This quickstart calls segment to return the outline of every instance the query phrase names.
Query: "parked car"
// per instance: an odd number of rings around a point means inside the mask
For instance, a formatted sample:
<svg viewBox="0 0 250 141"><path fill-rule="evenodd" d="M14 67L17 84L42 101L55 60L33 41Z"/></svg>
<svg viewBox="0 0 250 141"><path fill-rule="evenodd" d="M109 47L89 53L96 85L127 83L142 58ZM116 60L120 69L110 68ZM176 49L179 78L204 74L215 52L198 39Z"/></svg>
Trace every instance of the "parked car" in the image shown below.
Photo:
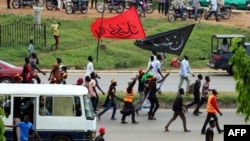
<svg viewBox="0 0 250 141"><path fill-rule="evenodd" d="M229 48L232 44L232 39L236 37L241 38L243 39L243 43L247 51L248 55L250 55L250 43L245 43L245 37L244 35L236 34L213 34L211 38L211 49L210 58L208 64L207 64L209 68L216 69L220 69L225 70L231 75L233 75L233 66L229 65L229 61L233 54L230 50L225 52L220 50L220 44L224 41L222 40L227 40L228 46Z"/></svg>
<svg viewBox="0 0 250 141"><path fill-rule="evenodd" d="M224 0L224 5L230 5L232 9L244 10L248 9L247 6L250 2L250 0ZM204 7L208 7L210 3L210 0L200 0L200 5Z"/></svg>
<svg viewBox="0 0 250 141"><path fill-rule="evenodd" d="M22 74L22 68L20 67L16 67L18 66L13 65L2 60L0 60L0 83L9 83L13 82L15 75L19 73L20 74Z"/></svg>

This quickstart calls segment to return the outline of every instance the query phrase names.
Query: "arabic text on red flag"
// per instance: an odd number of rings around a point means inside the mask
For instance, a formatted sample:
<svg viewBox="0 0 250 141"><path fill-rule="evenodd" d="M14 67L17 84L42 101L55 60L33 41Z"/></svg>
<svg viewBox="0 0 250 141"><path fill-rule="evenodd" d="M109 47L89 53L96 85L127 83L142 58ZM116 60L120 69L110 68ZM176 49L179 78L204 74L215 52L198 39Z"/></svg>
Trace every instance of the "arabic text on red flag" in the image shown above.
<svg viewBox="0 0 250 141"><path fill-rule="evenodd" d="M141 39L145 38L145 33L139 17L136 11L135 7L131 8L125 12L117 16L109 18L105 18L101 19L102 18L97 18L96 21L93 22L91 26L91 31L95 38L99 39L100 38L109 38L128 39ZM101 33L100 31L101 28Z"/></svg>

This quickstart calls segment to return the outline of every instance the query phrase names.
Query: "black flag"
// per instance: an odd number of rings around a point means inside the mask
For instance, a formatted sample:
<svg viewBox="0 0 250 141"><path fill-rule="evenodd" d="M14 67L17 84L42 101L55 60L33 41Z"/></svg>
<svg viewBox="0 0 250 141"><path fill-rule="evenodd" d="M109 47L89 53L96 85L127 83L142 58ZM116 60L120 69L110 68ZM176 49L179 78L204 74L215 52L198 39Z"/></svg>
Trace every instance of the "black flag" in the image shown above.
<svg viewBox="0 0 250 141"><path fill-rule="evenodd" d="M140 48L152 51L160 52L164 52L172 54L180 55L191 33L195 24L193 24L188 26L172 30L154 35L149 36L142 40L136 40L134 44Z"/></svg>

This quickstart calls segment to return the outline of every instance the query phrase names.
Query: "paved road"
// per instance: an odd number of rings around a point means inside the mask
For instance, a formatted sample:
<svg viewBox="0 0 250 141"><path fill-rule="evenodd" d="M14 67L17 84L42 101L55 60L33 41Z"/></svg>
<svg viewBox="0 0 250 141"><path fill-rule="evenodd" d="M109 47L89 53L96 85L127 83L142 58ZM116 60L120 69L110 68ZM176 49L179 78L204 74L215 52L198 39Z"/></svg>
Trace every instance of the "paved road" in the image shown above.
<svg viewBox="0 0 250 141"><path fill-rule="evenodd" d="M131 123L131 117L127 117L126 121L130 123L125 125L120 124L121 114L117 110L117 121L111 121L110 119L111 115L111 111L109 111L101 117L101 121L97 121L97 127L105 127L107 131L106 130L105 140L110 141L205 141L205 136L200 134L202 126L206 116L205 109L200 109L204 113L199 116L194 116L192 113L193 109L190 109L186 115L187 119L187 126L192 132L188 133L183 132L182 121L178 118L171 124L169 128L170 132L165 132L164 127L166 123L171 117L173 113L170 109L160 109L156 114L157 120L153 121L148 120L145 112L140 114L139 116L136 116L136 120L140 123L135 125ZM218 116L221 129L226 124L241 124L239 125L246 124L242 115L235 115L235 109L221 109L223 116ZM214 137L214 141L223 141L223 134L218 134L216 127L214 130L215 134Z"/></svg>
<svg viewBox="0 0 250 141"><path fill-rule="evenodd" d="M97 73L99 74L101 78L99 81L99 83L102 89L106 92L110 83L111 79L115 79L118 83L117 88L118 91L124 91L127 86L127 82L131 79L129 78L135 77L136 73ZM232 76L230 76L226 73L203 73L202 72L203 76L209 75L211 79L210 88L214 88L218 90L219 91L235 91L235 81L234 81ZM176 91L178 86L179 81L179 77L177 73L171 73L169 77L166 80L162 88L162 91ZM83 77L83 73L69 73L68 76L67 83L70 84L75 84L78 77ZM46 77L40 74L39 75L41 78L43 83L48 83L48 78L49 74L47 73ZM191 82L193 82L198 78L190 76ZM186 84L184 81L183 88L184 86L185 88ZM137 84L136 82L135 88L137 88Z"/></svg>

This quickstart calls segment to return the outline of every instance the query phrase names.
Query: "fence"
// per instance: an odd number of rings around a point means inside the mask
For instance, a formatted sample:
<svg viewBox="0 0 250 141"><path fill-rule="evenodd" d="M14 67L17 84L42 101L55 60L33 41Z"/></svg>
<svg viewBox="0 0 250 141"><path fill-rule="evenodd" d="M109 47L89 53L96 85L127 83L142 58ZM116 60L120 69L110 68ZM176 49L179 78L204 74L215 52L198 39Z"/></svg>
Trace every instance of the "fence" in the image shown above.
<svg viewBox="0 0 250 141"><path fill-rule="evenodd" d="M35 44L47 45L46 44L46 25L42 24L28 24L20 21L16 21L7 25L0 25L0 45L4 45L9 44L9 45L18 44L26 44L30 42L28 41L32 38Z"/></svg>

